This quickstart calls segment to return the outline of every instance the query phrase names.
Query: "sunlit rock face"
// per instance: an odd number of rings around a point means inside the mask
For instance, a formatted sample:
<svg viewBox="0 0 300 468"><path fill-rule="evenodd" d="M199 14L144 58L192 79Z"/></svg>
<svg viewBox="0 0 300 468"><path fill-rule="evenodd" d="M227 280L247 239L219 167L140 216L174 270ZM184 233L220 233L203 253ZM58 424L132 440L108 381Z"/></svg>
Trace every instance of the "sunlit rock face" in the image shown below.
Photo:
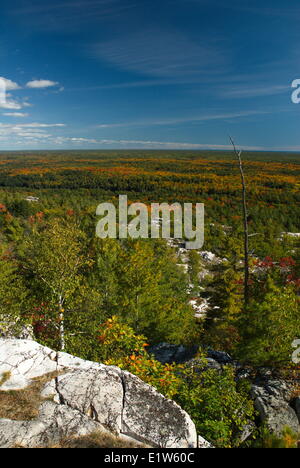
<svg viewBox="0 0 300 468"><path fill-rule="evenodd" d="M198 441L194 424L188 415L174 402L167 399L150 386L131 374L117 368L83 360L67 354L54 351L31 340L0 339L0 392L19 391L30 388L39 379L47 378L39 394L34 396L39 400L38 415L31 420L0 419L0 447L11 447L17 445L32 447L46 446L57 442L64 437L74 435L85 435L97 431L106 432L154 447L179 448L197 447Z"/></svg>

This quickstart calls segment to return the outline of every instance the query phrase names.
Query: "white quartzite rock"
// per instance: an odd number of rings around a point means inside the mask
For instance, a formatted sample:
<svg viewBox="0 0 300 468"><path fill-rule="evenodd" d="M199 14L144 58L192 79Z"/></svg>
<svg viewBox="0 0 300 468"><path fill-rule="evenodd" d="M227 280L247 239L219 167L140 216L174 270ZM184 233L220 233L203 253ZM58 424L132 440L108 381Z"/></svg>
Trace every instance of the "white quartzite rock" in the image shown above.
<svg viewBox="0 0 300 468"><path fill-rule="evenodd" d="M124 402L122 428L122 433L126 434L138 440L145 441L149 438L156 446L161 446L166 448L177 447L187 448L196 446L197 435L194 424L184 411L174 402L165 398L153 388L141 383L140 379L127 372L123 372L125 395ZM143 413L143 418L139 417ZM159 425L156 424L159 420Z"/></svg>
<svg viewBox="0 0 300 468"><path fill-rule="evenodd" d="M16 390L24 388L30 384L31 379L53 372L57 371L56 352L48 348L42 346L35 342L27 340L5 339L0 339L0 378L2 373L9 372L11 376L2 386L0 390Z"/></svg>
<svg viewBox="0 0 300 468"><path fill-rule="evenodd" d="M121 433L122 423L122 413L124 393L121 376L121 372L109 367L105 367L101 369L77 370L73 370L69 373L60 376L56 379L55 384L56 395L55 401L77 410L81 413L100 423L115 433Z"/></svg>
<svg viewBox="0 0 300 468"><path fill-rule="evenodd" d="M40 377L53 372L59 372L59 375L48 382L41 394L43 398L52 399L41 404L38 418L32 421L14 421L0 418L0 447L10 447L17 444L31 447L48 445L50 443L57 443L63 437L73 435L86 435L96 430L105 431L153 446L172 448L197 447L197 434L194 424L188 415L175 403L165 398L153 388L129 373L117 368L83 360L64 353L58 353L33 341L6 339L0 339L0 382L3 374L9 372L0 389L2 391L23 389L29 385L33 378Z"/></svg>
<svg viewBox="0 0 300 468"><path fill-rule="evenodd" d="M103 432L103 427L78 411L70 411L68 407L50 402L46 402L41 405L39 418L32 421L16 421L5 419L0 419L0 448L9 448L17 445L31 448L47 446L51 444L59 443L61 439L76 434L76 436L84 436L96 431Z"/></svg>

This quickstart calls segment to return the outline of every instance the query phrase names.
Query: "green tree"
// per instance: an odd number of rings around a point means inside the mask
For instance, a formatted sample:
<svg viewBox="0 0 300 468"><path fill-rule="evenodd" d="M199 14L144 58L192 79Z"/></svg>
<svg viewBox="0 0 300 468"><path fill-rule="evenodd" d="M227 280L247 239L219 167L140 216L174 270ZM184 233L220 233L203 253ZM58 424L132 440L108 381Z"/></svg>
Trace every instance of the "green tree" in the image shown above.
<svg viewBox="0 0 300 468"><path fill-rule="evenodd" d="M0 332L1 330L11 331L12 333L17 332L19 326L23 321L22 314L24 305L25 305L27 296L25 287L18 272L17 264L8 245L0 244Z"/></svg>
<svg viewBox="0 0 300 468"><path fill-rule="evenodd" d="M60 349L65 350L65 307L80 285L82 280L81 270L87 263L82 246L83 234L72 221L66 221L62 219L54 219L45 225L42 230L34 230L27 242L26 258L24 259L25 267L35 284L35 290L40 296L56 306L56 318L59 324L59 333Z"/></svg>
<svg viewBox="0 0 300 468"><path fill-rule="evenodd" d="M202 269L202 266L199 253L195 250L191 250L189 253L188 258L189 259L188 270L190 281L190 282L193 286L192 291L193 294L197 295L199 294L200 286L199 276Z"/></svg>
<svg viewBox="0 0 300 468"><path fill-rule="evenodd" d="M138 332L154 318L150 316L151 312L154 312L159 303L160 296L159 291L159 282L161 278L161 272L160 268L154 269L155 256L152 248L149 242L140 242L128 241L126 248L122 250L120 257L120 285L123 292L120 302L126 311L125 319L134 326L134 329ZM152 308L150 313L149 306Z"/></svg>
<svg viewBox="0 0 300 468"><path fill-rule="evenodd" d="M90 279L95 288L101 291L102 299L102 307L107 317L107 318L116 312L119 300L119 281L120 277L118 273L119 269L118 266L119 264L122 247L119 241L114 239L107 239L103 240L96 237L93 241L93 255L95 259L94 266Z"/></svg>
<svg viewBox="0 0 300 468"><path fill-rule="evenodd" d="M239 242L236 246L232 238L227 237L224 243L228 248L227 255L227 259L214 267L212 279L209 283L208 286L212 292L210 299L211 308L210 317L216 320L210 320L207 325L207 332L205 337L206 343L217 349L230 352L232 351L238 339L238 331L235 325L236 321L243 310L243 267L241 267L240 255L241 253Z"/></svg>
<svg viewBox="0 0 300 468"><path fill-rule="evenodd" d="M292 342L300 336L299 305L299 298L292 286L287 286L281 287L275 286L269 277L267 287L267 291L263 300L252 300L245 312L239 319L238 324L241 340L238 349L240 359L245 362L249 362L255 365L266 365L274 367L284 367L291 364L292 346Z"/></svg>
<svg viewBox="0 0 300 468"><path fill-rule="evenodd" d="M178 343L185 341L195 333L195 327L192 308L188 305L187 286L187 277L176 264L177 260L175 254L166 246L165 242L155 241L128 240L124 242L105 240L99 253L97 262L98 270L99 287L104 291L104 305L111 315L119 315L124 322L134 328L135 332L145 334L152 341L166 341Z"/></svg>
<svg viewBox="0 0 300 468"><path fill-rule="evenodd" d="M236 383L234 370L231 366L226 366L221 373L216 370L205 370L205 358L202 363L203 369L200 362L196 369L189 367L180 373L182 377L182 384L174 398L188 413L195 423L198 433L200 434L218 448L229 448L238 447L241 443L241 434L245 426L254 421L254 410L253 403L249 397L249 389L247 384L239 385Z"/></svg>

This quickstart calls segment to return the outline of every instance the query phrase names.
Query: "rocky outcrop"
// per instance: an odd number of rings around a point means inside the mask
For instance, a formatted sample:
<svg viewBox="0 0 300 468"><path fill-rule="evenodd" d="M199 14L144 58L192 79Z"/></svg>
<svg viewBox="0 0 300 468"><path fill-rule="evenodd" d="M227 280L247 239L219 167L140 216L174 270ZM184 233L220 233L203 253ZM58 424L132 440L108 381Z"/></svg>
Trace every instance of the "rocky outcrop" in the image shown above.
<svg viewBox="0 0 300 468"><path fill-rule="evenodd" d="M299 422L300 425L300 397L297 397L294 402L294 405L295 409Z"/></svg>
<svg viewBox="0 0 300 468"><path fill-rule="evenodd" d="M164 364L170 363L168 364L176 363L178 364L183 363L189 360L195 356L199 348L198 346L193 346L188 348L184 346L180 345L175 345L167 343L161 343L156 345L148 347L148 352L154 355L155 359Z"/></svg>
<svg viewBox="0 0 300 468"><path fill-rule="evenodd" d="M283 430L288 427L296 433L300 433L300 427L299 420L295 411L292 406L291 394L291 390L285 381L270 380L261 385L252 385L251 395L254 400L255 407L259 414L261 422L265 424L270 431L280 436Z"/></svg>
<svg viewBox="0 0 300 468"><path fill-rule="evenodd" d="M0 339L0 392L17 391L28 388L34 380L46 375L50 376L41 393L41 403L38 417L29 421L6 419L0 419L0 447L10 447L16 445L23 445L29 447L46 446L66 436L75 435L86 435L96 431L107 432L154 447L177 448L197 447L197 436L194 424L188 415L174 402L165 398L154 389L129 373L117 368L83 360L64 353L56 352L33 341L8 339Z"/></svg>
<svg viewBox="0 0 300 468"><path fill-rule="evenodd" d="M292 382L282 380L276 376L276 372L270 368L257 368L245 367L232 359L230 355L224 352L216 351L211 349L207 350L206 365L203 365L203 361L193 357L197 352L197 348L187 348L166 343L161 343L149 349L155 355L156 359L163 363L182 363L200 373L207 369L214 370L221 373L226 365L232 366L236 373L236 380L247 379L252 383L251 394L255 408L258 414L259 422L264 424L270 431L280 436L283 430L288 427L296 433L300 433L300 398L294 398L294 386ZM250 436L254 429L253 427L247 427L241 439L245 440Z"/></svg>
<svg viewBox="0 0 300 468"><path fill-rule="evenodd" d="M46 447L53 444L59 444L62 439L74 436L84 436L96 432L106 433L105 429L88 417L76 410L71 411L67 406L59 405L49 401L46 401L41 405L39 418L32 421L18 421L6 419L0 419L0 448L8 448L18 446L31 448L38 447Z"/></svg>
<svg viewBox="0 0 300 468"><path fill-rule="evenodd" d="M0 338L9 338L18 339L33 340L34 338L34 334L32 326L28 325L18 324L18 322L12 322L8 320L6 321L1 321L0 324Z"/></svg>

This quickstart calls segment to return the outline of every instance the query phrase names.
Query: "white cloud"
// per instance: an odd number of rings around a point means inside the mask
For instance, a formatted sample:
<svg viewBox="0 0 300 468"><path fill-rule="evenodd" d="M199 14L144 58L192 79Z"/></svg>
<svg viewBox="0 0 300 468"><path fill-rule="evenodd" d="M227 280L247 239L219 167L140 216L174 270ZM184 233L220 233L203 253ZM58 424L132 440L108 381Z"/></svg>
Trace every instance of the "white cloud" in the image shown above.
<svg viewBox="0 0 300 468"><path fill-rule="evenodd" d="M24 98L24 102L23 100L22 105L24 107L32 107L32 104L27 101L27 98Z"/></svg>
<svg viewBox="0 0 300 468"><path fill-rule="evenodd" d="M33 81L29 81L26 85L27 88L35 89L39 89L57 86L60 83L48 80L31 80Z"/></svg>
<svg viewBox="0 0 300 468"><path fill-rule="evenodd" d="M19 110L27 106L32 106L27 100L27 98L23 98L23 100L15 99L12 96L11 91L22 89L18 84L8 79L0 77L0 109L15 110Z"/></svg>
<svg viewBox="0 0 300 468"><path fill-rule="evenodd" d="M5 92L4 95L1 96L0 103L0 109L15 110L21 110L24 105L24 103L17 100L13 98L12 97L11 93L9 93Z"/></svg>
<svg viewBox="0 0 300 468"><path fill-rule="evenodd" d="M19 125L20 127L27 128L42 128L59 127L64 127L67 125L60 123L51 124L37 123L28 123Z"/></svg>
<svg viewBox="0 0 300 468"><path fill-rule="evenodd" d="M99 142L98 140L89 138L77 137L57 137L52 141L56 144L60 144L59 145L70 142L71 143L79 143L94 144L98 144Z"/></svg>
<svg viewBox="0 0 300 468"><path fill-rule="evenodd" d="M26 117L30 114L18 112L9 112L7 113L2 114L5 116L14 117L20 118L25 117Z"/></svg>
<svg viewBox="0 0 300 468"><path fill-rule="evenodd" d="M7 92L8 91L20 89L20 87L17 83L12 81L12 80L2 77L0 77L0 81L5 84L4 85Z"/></svg>
<svg viewBox="0 0 300 468"><path fill-rule="evenodd" d="M45 129L56 127L60 128L66 126L63 124L43 124L39 123L13 124L6 124L0 123L0 139L7 142L11 145L23 142L25 146L29 143L38 141L41 143L48 143L50 140L50 138L55 138L52 134L48 133Z"/></svg>
<svg viewBox="0 0 300 468"><path fill-rule="evenodd" d="M9 98L2 102L1 100L0 103L0 108L4 109L13 110L18 110L22 109L23 105L18 102L14 100Z"/></svg>
<svg viewBox="0 0 300 468"><path fill-rule="evenodd" d="M25 128L36 129L41 129L55 127L63 127L67 126L65 124L57 123L50 124L38 123L32 123L12 124L6 124L0 123L0 130L3 129Z"/></svg>
<svg viewBox="0 0 300 468"><path fill-rule="evenodd" d="M18 137L23 137L27 139L30 138L30 139L33 138L43 139L48 138L52 136L51 134L47 134L43 132L19 132L17 133Z"/></svg>

